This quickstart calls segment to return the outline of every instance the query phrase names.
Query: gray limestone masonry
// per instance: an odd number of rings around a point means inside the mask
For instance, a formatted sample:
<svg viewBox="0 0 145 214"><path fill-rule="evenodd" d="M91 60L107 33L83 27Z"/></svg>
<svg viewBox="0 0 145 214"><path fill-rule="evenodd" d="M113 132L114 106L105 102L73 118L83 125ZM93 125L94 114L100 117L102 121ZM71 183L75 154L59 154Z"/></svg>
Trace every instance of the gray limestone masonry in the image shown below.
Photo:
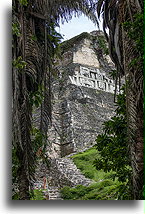
<svg viewBox="0 0 145 214"><path fill-rule="evenodd" d="M82 185L87 186L92 183L92 180L85 177L69 157L64 157L66 158L62 158L54 159L52 160L51 165L49 169L47 167L44 163L40 161L36 171L35 174L35 178L36 176L37 180L34 184L34 188L37 189L44 189L44 178L46 178L46 185L45 190L43 190L44 197L48 200L62 200L60 193L60 188L64 187L65 186L69 186L74 187L78 185Z"/></svg>
<svg viewBox="0 0 145 214"><path fill-rule="evenodd" d="M46 180L44 194L45 198L49 200L62 200L59 191L61 187L68 186L74 187L81 184L87 186L93 182L89 179L85 178L72 161L70 157L72 154L77 153L93 146L96 142L97 135L101 133L103 128L102 124L113 116L115 108L114 101L114 97L115 83L108 73L116 69L107 52L107 44L101 31L95 31L90 34L84 33L62 44L63 51L61 60L58 61L57 69L59 73L58 77L53 77L51 82L52 86L52 123L48 125L47 142L47 155L51 161L50 168L40 161L35 174L36 180L33 188L44 189L44 177ZM102 48L101 45L103 41Z"/></svg>
<svg viewBox="0 0 145 214"><path fill-rule="evenodd" d="M102 124L113 116L115 107L113 102L115 86L114 80L109 76L109 72L115 69L113 63L108 55L100 51L100 46L98 46L98 38L101 38L106 46L105 40L101 32L94 32L88 37L80 37L75 44L75 39L73 40L73 44L63 53L62 58L59 62L57 69L59 70L59 74L57 78L53 78L52 83L52 123L48 130L48 140L47 153L50 158L56 158L64 156L80 150L96 143L96 136L102 132Z"/></svg>

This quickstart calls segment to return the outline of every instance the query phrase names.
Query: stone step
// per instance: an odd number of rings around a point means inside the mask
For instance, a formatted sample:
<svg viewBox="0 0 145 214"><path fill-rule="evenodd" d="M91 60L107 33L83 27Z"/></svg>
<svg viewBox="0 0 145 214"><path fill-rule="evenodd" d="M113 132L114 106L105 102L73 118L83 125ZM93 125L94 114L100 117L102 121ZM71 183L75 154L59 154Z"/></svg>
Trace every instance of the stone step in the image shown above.
<svg viewBox="0 0 145 214"><path fill-rule="evenodd" d="M55 198L57 199L53 198L48 199L51 200L64 200L61 198Z"/></svg>
<svg viewBox="0 0 145 214"><path fill-rule="evenodd" d="M65 158L59 158L55 160L54 161L53 167L61 174L60 178L60 180L62 176L63 177L69 180L72 184L72 186L80 185L81 184L86 186L90 184L92 181L84 176L79 169L78 170L72 159L64 157Z"/></svg>
<svg viewBox="0 0 145 214"><path fill-rule="evenodd" d="M41 175L41 177L37 176L38 179L36 183L39 189L43 187L43 177L46 177L48 182L48 185L46 185L47 191L44 191L43 193L46 200L63 200L61 197L60 191L60 187L70 185L68 186L74 187L78 185L82 185L87 186L92 183L92 180L85 177L78 168L77 168L72 159L64 157L65 158L61 158L53 159L52 162L51 169L50 167L49 172L47 175L46 172L45 168L42 164L41 170L42 168L43 174L42 172L36 175ZM36 171L39 172L39 171L40 170ZM62 184L63 181L63 186Z"/></svg>
<svg viewBox="0 0 145 214"><path fill-rule="evenodd" d="M61 195L59 194L53 194L55 193L51 194L49 192L49 196L53 197L57 197Z"/></svg>

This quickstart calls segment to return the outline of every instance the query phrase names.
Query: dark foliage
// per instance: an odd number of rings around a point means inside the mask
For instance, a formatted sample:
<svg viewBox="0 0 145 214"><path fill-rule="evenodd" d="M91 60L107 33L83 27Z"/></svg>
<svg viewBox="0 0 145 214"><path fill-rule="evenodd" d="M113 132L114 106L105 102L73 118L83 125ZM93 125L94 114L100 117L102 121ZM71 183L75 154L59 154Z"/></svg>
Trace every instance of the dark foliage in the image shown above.
<svg viewBox="0 0 145 214"><path fill-rule="evenodd" d="M97 142L96 147L99 152L100 152L101 158L96 159L94 163L97 169L102 169L106 172L112 170L116 172L116 176L118 177L118 180L123 182L130 178L131 169L130 168L130 161L128 144L127 131L126 109L125 103L126 97L126 96L123 88L123 93L118 95L117 98L117 104L116 102L117 107L116 111L116 115L113 117L108 121L104 123L103 134L98 135L96 142Z"/></svg>

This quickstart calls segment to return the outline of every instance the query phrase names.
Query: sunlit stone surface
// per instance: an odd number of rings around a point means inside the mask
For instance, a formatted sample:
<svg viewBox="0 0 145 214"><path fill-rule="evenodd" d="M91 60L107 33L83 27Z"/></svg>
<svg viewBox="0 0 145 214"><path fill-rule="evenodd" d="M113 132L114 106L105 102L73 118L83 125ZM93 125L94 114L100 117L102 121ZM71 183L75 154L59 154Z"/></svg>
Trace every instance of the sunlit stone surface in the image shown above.
<svg viewBox="0 0 145 214"><path fill-rule="evenodd" d="M113 63L108 55L103 52L97 41L96 37L103 34L99 32L93 32L94 37L77 39L65 52L65 49L57 68L59 71L59 76L52 81L52 123L48 130L48 140L47 151L49 157L54 158L62 157L71 153L80 151L95 144L97 135L102 132L102 124L113 116L115 107L114 104L114 97L115 83L108 73L115 69Z"/></svg>

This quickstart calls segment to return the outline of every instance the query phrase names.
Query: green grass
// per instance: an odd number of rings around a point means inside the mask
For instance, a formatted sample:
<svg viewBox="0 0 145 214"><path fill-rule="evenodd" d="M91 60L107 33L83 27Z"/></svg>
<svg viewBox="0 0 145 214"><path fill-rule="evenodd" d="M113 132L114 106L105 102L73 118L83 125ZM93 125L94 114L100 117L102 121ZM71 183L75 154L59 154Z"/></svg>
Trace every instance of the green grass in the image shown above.
<svg viewBox="0 0 145 214"><path fill-rule="evenodd" d="M110 180L105 180L100 182L92 184L91 185L87 187L80 185L79 185L76 187L75 188L65 187L62 189L61 190L61 195L62 195L64 200L116 200L118 199L118 195L120 187L121 187L119 183L118 182L114 182Z"/></svg>
<svg viewBox="0 0 145 214"><path fill-rule="evenodd" d="M43 189L34 189L34 190L30 192L30 200L47 200L44 198L43 191L47 191ZM12 198L12 200L21 200L19 199L19 195L17 192Z"/></svg>
<svg viewBox="0 0 145 214"><path fill-rule="evenodd" d="M110 172L106 173L102 170L96 170L95 166L93 166L93 163L95 159L100 157L99 153L94 146L93 148L89 149L84 152L77 154L73 156L72 155L73 160L76 165L81 171L85 176L86 177L92 179L97 182L103 179L113 178L114 172Z"/></svg>
<svg viewBox="0 0 145 214"><path fill-rule="evenodd" d="M91 185L87 187L80 185L74 188L69 187L65 187L61 189L61 194L64 200L116 200L120 199L120 193L121 191L123 195L124 193L124 199L128 199L126 194L125 193L125 184L118 181L116 177L114 180L114 172L107 172L107 173L102 170L98 170L94 167L93 163L95 159L100 157L99 153L94 146L93 148L89 149L86 151L75 155L71 157L76 165L86 177L91 179L95 182L91 184Z"/></svg>
<svg viewBox="0 0 145 214"><path fill-rule="evenodd" d="M46 190L40 189L35 189L34 188L33 193L30 200L46 200L43 195L43 192L41 192Z"/></svg>

